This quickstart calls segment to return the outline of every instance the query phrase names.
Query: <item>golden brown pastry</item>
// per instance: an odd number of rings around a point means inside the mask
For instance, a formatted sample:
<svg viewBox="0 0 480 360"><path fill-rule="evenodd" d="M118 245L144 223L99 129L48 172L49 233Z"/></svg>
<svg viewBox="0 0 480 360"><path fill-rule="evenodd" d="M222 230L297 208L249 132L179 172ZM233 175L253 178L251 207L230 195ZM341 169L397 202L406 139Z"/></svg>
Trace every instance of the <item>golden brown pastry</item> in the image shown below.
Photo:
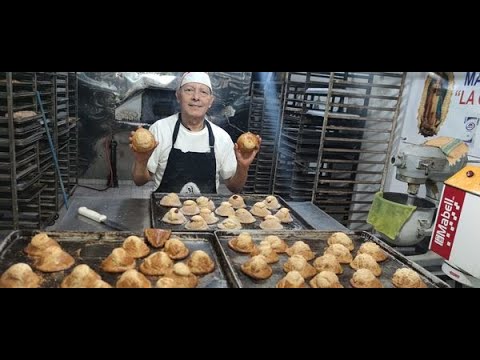
<svg viewBox="0 0 480 360"><path fill-rule="evenodd" d="M208 254L201 250L195 250L191 255L187 263L188 266L192 273L196 275L203 275L212 272L215 268L215 264Z"/></svg>
<svg viewBox="0 0 480 360"><path fill-rule="evenodd" d="M250 277L256 279L261 280L269 278L273 272L272 268L269 266L264 256L262 255L258 255L253 257L243 264L241 266L241 271Z"/></svg>
<svg viewBox="0 0 480 360"><path fill-rule="evenodd" d="M270 264L275 263L279 261L279 257L277 253L274 251L269 243L265 243L258 246L257 246L255 250L251 253L251 256L262 255L264 256L268 264Z"/></svg>
<svg viewBox="0 0 480 360"><path fill-rule="evenodd" d="M344 288L344 286L340 284L339 280L337 276L334 272L328 271L322 271L313 278L312 278L310 282L310 286L313 288Z"/></svg>
<svg viewBox="0 0 480 360"><path fill-rule="evenodd" d="M28 255L34 256L38 256L47 248L51 246L55 246L60 248L60 246L56 241L52 239L45 233L39 233L32 238L31 241L24 250Z"/></svg>
<svg viewBox="0 0 480 360"><path fill-rule="evenodd" d="M112 286L106 282L102 280L97 280L92 284L92 288L112 288Z"/></svg>
<svg viewBox="0 0 480 360"><path fill-rule="evenodd" d="M181 213L179 209L175 208L172 208L163 216L162 221L163 221L167 223L179 225L184 223L187 221L186 220L185 216Z"/></svg>
<svg viewBox="0 0 480 360"><path fill-rule="evenodd" d="M267 209L272 210L276 210L280 208L281 206L278 201L278 200L275 196L271 195L268 195L263 201L266 205Z"/></svg>
<svg viewBox="0 0 480 360"><path fill-rule="evenodd" d="M284 228L281 224L280 219L272 215L267 215L264 220L259 225L261 229L268 230L280 230Z"/></svg>
<svg viewBox="0 0 480 360"><path fill-rule="evenodd" d="M184 215L188 215L190 216L199 214L200 210L200 209L195 201L191 200L185 200L182 207L180 210Z"/></svg>
<svg viewBox="0 0 480 360"><path fill-rule="evenodd" d="M396 270L392 278L392 284L397 288L425 288L427 287L417 272L411 269L407 268L402 268Z"/></svg>
<svg viewBox="0 0 480 360"><path fill-rule="evenodd" d="M232 206L234 209L245 208L246 206L246 205L242 196L235 194L231 196L228 201Z"/></svg>
<svg viewBox="0 0 480 360"><path fill-rule="evenodd" d="M192 273L188 266L182 262L179 262L174 265L173 269L164 276L166 278L170 278L175 282L173 287L178 288L195 288L198 284L198 279L196 275ZM158 287L158 282L157 285Z"/></svg>
<svg viewBox="0 0 480 360"><path fill-rule="evenodd" d="M42 278L33 272L33 271L29 265L24 263L16 263L8 268L2 275L0 278L0 288L39 288L42 281Z"/></svg>
<svg viewBox="0 0 480 360"><path fill-rule="evenodd" d="M219 220L211 210L207 208L202 208L201 207L199 216L200 216L205 220L208 225L217 223Z"/></svg>
<svg viewBox="0 0 480 360"><path fill-rule="evenodd" d="M177 238L176 238L171 237L165 244L164 250L170 258L174 260L178 260L183 259L187 257L189 253L189 250L181 240Z"/></svg>
<svg viewBox="0 0 480 360"><path fill-rule="evenodd" d="M255 249L255 245L250 234L247 232L243 232L238 235L238 236L231 239L228 242L229 247L236 251L240 252L241 253L250 253L254 251Z"/></svg>
<svg viewBox="0 0 480 360"><path fill-rule="evenodd" d="M198 215L194 215L191 219L185 226L187 229L192 230L205 230L209 229L208 225L206 221L202 216Z"/></svg>
<svg viewBox="0 0 480 360"><path fill-rule="evenodd" d="M70 274L65 277L62 282L60 286L62 288L93 288L98 287L100 281L102 281L101 276L92 269L86 264L82 264L75 267ZM108 283L107 286L111 287Z"/></svg>
<svg viewBox="0 0 480 360"><path fill-rule="evenodd" d="M284 272L289 272L295 270L301 274L303 278L307 279L314 276L318 273L313 266L307 262L307 261L303 256L299 255L293 255L284 263L283 268Z"/></svg>
<svg viewBox="0 0 480 360"><path fill-rule="evenodd" d="M129 269L134 269L136 264L134 258L128 254L126 250L122 248L114 248L112 252L107 258L102 261L101 266L102 270L107 272L116 273L123 272Z"/></svg>
<svg viewBox="0 0 480 360"><path fill-rule="evenodd" d="M162 277L157 281L156 286L158 288L177 288L174 278Z"/></svg>
<svg viewBox="0 0 480 360"><path fill-rule="evenodd" d="M126 251L128 254L134 258L141 258L147 256L150 252L150 250L144 240L136 236L128 236L124 241L122 246Z"/></svg>
<svg viewBox="0 0 480 360"><path fill-rule="evenodd" d="M237 230L242 229L242 226L239 220L236 216L230 216L217 225L218 228L224 230Z"/></svg>
<svg viewBox="0 0 480 360"><path fill-rule="evenodd" d="M332 244L325 249L324 254L330 254L334 255L341 264L343 263L348 264L353 260L353 258L349 250L344 245L340 244Z"/></svg>
<svg viewBox="0 0 480 360"><path fill-rule="evenodd" d="M64 251L60 247L54 246L50 246L40 253L39 257L35 257L33 267L38 270L45 272L54 272L64 270L69 268L74 265L75 261L71 255Z"/></svg>
<svg viewBox="0 0 480 360"><path fill-rule="evenodd" d="M286 208L281 208L274 216L278 218L282 223L289 223L293 222L293 218L291 217L290 210Z"/></svg>
<svg viewBox="0 0 480 360"><path fill-rule="evenodd" d="M226 217L235 215L235 211L231 204L228 202L222 202L220 206L215 211L216 214L220 216Z"/></svg>
<svg viewBox="0 0 480 360"><path fill-rule="evenodd" d="M162 197L162 198L160 201L160 205L168 207L181 207L182 205L181 200L180 202L179 196L175 193L170 193L166 195Z"/></svg>
<svg viewBox="0 0 480 360"><path fill-rule="evenodd" d="M116 284L116 288L152 288L150 281L141 273L134 269L129 269L122 274L118 280Z"/></svg>
<svg viewBox="0 0 480 360"><path fill-rule="evenodd" d="M250 132L247 132L240 135L236 142L239 150L243 153L250 153L254 151L254 150L258 150L260 145L258 138L256 135Z"/></svg>
<svg viewBox="0 0 480 360"><path fill-rule="evenodd" d="M153 149L156 145L156 141L153 134L149 130L142 128L138 128L135 132L132 137L132 147L134 151L142 153L147 152Z"/></svg>
<svg viewBox="0 0 480 360"><path fill-rule="evenodd" d="M288 246L286 242L275 235L269 235L264 238L261 243L265 242L269 243L275 252L280 253L285 253L288 247Z"/></svg>
<svg viewBox="0 0 480 360"><path fill-rule="evenodd" d="M288 272L286 276L281 279L276 285L276 288L306 288L305 280L304 279L301 274L297 271L293 270L293 271Z"/></svg>
<svg viewBox="0 0 480 360"><path fill-rule="evenodd" d="M250 224L255 222L256 220L251 213L247 210L243 208L242 208L235 210L235 216L239 219L240 223L245 224Z"/></svg>
<svg viewBox="0 0 480 360"><path fill-rule="evenodd" d="M147 240L153 247L158 248L163 247L166 241L170 238L171 234L171 230L158 229L152 228L147 228L144 232L145 236Z"/></svg>
<svg viewBox="0 0 480 360"><path fill-rule="evenodd" d="M387 253L377 244L373 242L369 241L367 241L361 245L358 251L359 254L366 253L372 256L377 262L381 262L387 260L389 257Z"/></svg>
<svg viewBox="0 0 480 360"><path fill-rule="evenodd" d="M304 257L307 261L314 259L315 255L315 253L310 249L309 245L302 241L296 241L293 245L286 250L286 253L290 256L296 255L300 255Z"/></svg>
<svg viewBox="0 0 480 360"><path fill-rule="evenodd" d="M329 237L327 241L328 245L337 244L341 244L345 246L350 252L354 249L354 245L352 239L346 234L342 232L335 232Z"/></svg>
<svg viewBox="0 0 480 360"><path fill-rule="evenodd" d="M143 274L151 276L165 275L168 271L172 269L174 264L173 260L164 252L155 252L147 257L140 265L139 269Z"/></svg>
<svg viewBox="0 0 480 360"><path fill-rule="evenodd" d="M252 207L250 211L253 215L258 216L263 218L267 216L267 215L271 215L271 213L264 202L256 202Z"/></svg>
<svg viewBox="0 0 480 360"><path fill-rule="evenodd" d="M210 211L214 211L215 209L215 205L213 201L208 198L204 196L201 196L197 198L196 201L197 204L200 209L201 210L205 208L209 209Z"/></svg>
<svg viewBox="0 0 480 360"><path fill-rule="evenodd" d="M350 284L355 288L384 288L380 281L370 270L366 269L357 269L350 280Z"/></svg>
<svg viewBox="0 0 480 360"><path fill-rule="evenodd" d="M337 258L334 255L330 254L323 254L325 255L319 257L314 260L313 265L317 271L317 272L326 271L331 271L335 273L336 274L341 274L343 273L343 269Z"/></svg>
<svg viewBox="0 0 480 360"><path fill-rule="evenodd" d="M350 264L350 265L353 269L357 270L361 268L369 269L376 276L380 276L382 272L382 269L372 256L368 254L358 254L353 260Z"/></svg>

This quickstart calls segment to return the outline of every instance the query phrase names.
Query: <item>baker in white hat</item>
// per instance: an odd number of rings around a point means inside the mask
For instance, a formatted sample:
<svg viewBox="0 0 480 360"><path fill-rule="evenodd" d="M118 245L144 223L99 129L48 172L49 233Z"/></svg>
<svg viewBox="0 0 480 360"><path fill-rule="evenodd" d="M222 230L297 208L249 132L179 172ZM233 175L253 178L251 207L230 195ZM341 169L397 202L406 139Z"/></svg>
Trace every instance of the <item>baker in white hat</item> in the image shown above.
<svg viewBox="0 0 480 360"><path fill-rule="evenodd" d="M206 72L188 72L183 74L179 87L176 92L176 97L180 105L180 112L169 117L156 121L149 129L153 134L157 142L156 147L151 151L144 153L137 152L131 147L135 157L133 172L133 179L136 185L142 185L153 179L155 183L156 192L172 192L184 194L217 193L219 185L219 178L224 179L227 188L236 194L242 190L247 178L249 167L258 152L258 149L250 153L242 153L226 131L206 119L206 114L214 100L210 78Z"/></svg>

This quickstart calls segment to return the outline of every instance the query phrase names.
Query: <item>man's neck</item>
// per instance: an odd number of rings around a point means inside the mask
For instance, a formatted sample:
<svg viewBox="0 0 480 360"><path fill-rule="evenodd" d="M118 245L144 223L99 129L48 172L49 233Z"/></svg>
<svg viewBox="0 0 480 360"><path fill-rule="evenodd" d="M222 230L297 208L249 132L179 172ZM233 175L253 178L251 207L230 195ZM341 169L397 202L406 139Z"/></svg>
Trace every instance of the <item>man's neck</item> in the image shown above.
<svg viewBox="0 0 480 360"><path fill-rule="evenodd" d="M204 118L198 119L200 118L194 118L186 116L183 113L181 116L181 122L184 127L193 132L197 132L202 130L205 126L204 122Z"/></svg>

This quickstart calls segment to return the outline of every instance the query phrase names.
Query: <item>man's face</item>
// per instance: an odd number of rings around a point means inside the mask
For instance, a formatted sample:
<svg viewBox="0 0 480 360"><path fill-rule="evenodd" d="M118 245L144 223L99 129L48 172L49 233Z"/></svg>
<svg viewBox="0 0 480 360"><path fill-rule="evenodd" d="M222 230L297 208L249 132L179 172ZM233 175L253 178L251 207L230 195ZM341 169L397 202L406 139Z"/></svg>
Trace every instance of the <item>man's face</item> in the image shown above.
<svg viewBox="0 0 480 360"><path fill-rule="evenodd" d="M177 92L177 98L180 104L182 112L190 116L194 117L203 118L213 102L214 98L209 87L203 84L197 83L187 83L180 88Z"/></svg>

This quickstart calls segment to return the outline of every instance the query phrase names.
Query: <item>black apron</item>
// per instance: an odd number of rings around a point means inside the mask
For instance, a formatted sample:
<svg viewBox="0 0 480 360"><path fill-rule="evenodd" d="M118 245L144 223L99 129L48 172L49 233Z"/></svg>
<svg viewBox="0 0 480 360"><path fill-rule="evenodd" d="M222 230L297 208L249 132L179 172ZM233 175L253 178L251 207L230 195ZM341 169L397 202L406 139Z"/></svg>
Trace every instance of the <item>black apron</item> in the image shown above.
<svg viewBox="0 0 480 360"><path fill-rule="evenodd" d="M160 185L155 192L163 192L168 193L172 192L179 193L187 185L183 192L195 193L195 184L202 193L216 193L216 159L214 149L215 140L211 126L207 120L204 120L208 130L210 151L205 153L191 152L184 153L179 149L174 148L181 122L180 114L175 126L172 137L172 147L168 159L165 171Z"/></svg>

